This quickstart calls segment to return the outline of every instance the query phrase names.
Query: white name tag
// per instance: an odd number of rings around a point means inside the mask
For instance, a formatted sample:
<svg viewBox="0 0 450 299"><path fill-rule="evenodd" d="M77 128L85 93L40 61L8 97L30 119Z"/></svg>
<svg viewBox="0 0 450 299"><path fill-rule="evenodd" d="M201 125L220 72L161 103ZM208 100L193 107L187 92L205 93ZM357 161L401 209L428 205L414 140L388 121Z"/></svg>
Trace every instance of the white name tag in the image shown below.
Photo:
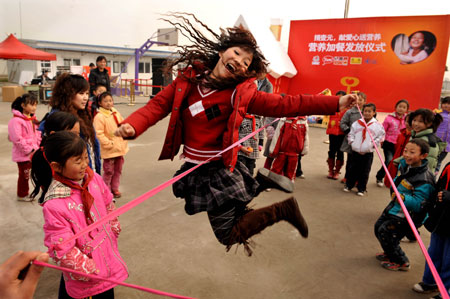
<svg viewBox="0 0 450 299"><path fill-rule="evenodd" d="M190 106L189 107L190 112L193 117L199 113L205 110L202 104L202 101L198 101Z"/></svg>

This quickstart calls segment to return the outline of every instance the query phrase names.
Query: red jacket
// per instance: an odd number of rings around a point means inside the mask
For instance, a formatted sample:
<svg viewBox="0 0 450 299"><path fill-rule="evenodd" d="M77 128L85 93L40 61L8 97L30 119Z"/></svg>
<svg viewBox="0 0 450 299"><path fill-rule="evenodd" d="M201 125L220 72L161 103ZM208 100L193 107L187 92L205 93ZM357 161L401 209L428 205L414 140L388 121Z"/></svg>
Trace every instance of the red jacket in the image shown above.
<svg viewBox="0 0 450 299"><path fill-rule="evenodd" d="M331 135L344 135L344 133L340 127L340 123L343 116L347 110L343 110L345 111L338 112L335 114L330 116L329 122L328 125L326 132L326 134Z"/></svg>
<svg viewBox="0 0 450 299"><path fill-rule="evenodd" d="M233 111L228 120L227 129L223 135L223 149L238 141L240 124L247 113L263 116L276 117L286 116L291 117L301 115L312 115L316 114L325 115L334 114L339 108L339 97L333 96L308 95L284 96L258 91L253 79L249 79L236 86ZM171 113L169 124L163 148L159 159L173 159L178 152L183 139L182 134L182 126L180 110L183 100L189 93L189 89L195 85L182 77L178 77L168 86L160 92L143 107L131 114L123 123L129 123L136 131L135 137L137 137L150 127ZM238 147L223 154L224 165L233 170L237 160ZM193 70L189 69L185 72L185 76L196 76Z"/></svg>

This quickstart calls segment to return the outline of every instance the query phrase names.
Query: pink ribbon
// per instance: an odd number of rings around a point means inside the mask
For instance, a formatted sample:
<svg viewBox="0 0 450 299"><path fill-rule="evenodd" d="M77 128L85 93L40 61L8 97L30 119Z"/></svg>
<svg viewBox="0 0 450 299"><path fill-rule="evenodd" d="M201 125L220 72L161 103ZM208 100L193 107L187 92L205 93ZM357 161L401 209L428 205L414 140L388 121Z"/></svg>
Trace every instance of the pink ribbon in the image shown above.
<svg viewBox="0 0 450 299"><path fill-rule="evenodd" d="M136 285L126 283L115 280L94 275L80 272L70 269L63 267L61 267L50 264L36 260L34 259L33 264L50 268L70 273L87 277L94 280L98 280L110 282L119 285L132 288L150 293L156 294L157 295L170 297L174 298L185 299L193 299L195 298L179 295L173 294L157 290Z"/></svg>
<svg viewBox="0 0 450 299"><path fill-rule="evenodd" d="M260 128L234 143L219 153L205 161L172 178L169 180L152 189L113 211L104 217L93 223L66 240L53 246L57 247L74 240L109 221L115 218L140 204L164 189L182 178L201 166L215 158L220 157L225 152L239 145L243 142L252 137L279 119L279 117L270 123ZM159 291L139 286L124 283L109 279L110 278L99 278L99 277L75 271L64 267L60 267L45 263L40 262L36 260L32 262L38 265L72 273L73 273L91 278L110 282L129 287L152 293L159 292ZM189 298L170 294L168 296L176 298ZM49 251L53 250L49 247Z"/></svg>
<svg viewBox="0 0 450 299"><path fill-rule="evenodd" d="M395 193L397 200L400 205L410 226L417 240L421 250L423 254L435 280L443 299L450 299L447 290L444 285L435 267L416 228L405 205L399 192L395 185L393 180L386 166L383 161L382 157L376 145L372 135L366 123L359 107L356 105L361 116L364 124L371 139L377 154L385 171L391 185Z"/></svg>

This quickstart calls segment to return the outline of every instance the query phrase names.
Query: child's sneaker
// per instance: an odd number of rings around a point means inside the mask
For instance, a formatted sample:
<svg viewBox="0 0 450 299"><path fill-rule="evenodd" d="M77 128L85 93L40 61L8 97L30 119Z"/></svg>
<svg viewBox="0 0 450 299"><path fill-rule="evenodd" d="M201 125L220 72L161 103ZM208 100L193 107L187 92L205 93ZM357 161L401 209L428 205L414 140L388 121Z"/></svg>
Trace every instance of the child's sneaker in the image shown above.
<svg viewBox="0 0 450 299"><path fill-rule="evenodd" d="M17 201L26 202L32 202L33 200L34 199L28 196L22 197L17 196Z"/></svg>
<svg viewBox="0 0 450 299"><path fill-rule="evenodd" d="M377 180L376 183L378 187L383 187L384 185L382 180Z"/></svg>
<svg viewBox="0 0 450 299"><path fill-rule="evenodd" d="M363 197L364 196L364 192L360 191L359 191L355 194L358 196Z"/></svg>
<svg viewBox="0 0 450 299"><path fill-rule="evenodd" d="M350 193L350 189L345 185L343 189L343 191L348 193L349 191Z"/></svg>
<svg viewBox="0 0 450 299"><path fill-rule="evenodd" d="M382 253L378 253L375 255L376 259L382 262L390 261L389 260L389 259L385 253L383 251Z"/></svg>
<svg viewBox="0 0 450 299"><path fill-rule="evenodd" d="M120 198L122 194L118 191L112 191L114 199L115 198Z"/></svg>
<svg viewBox="0 0 450 299"><path fill-rule="evenodd" d="M382 262L381 265L384 268L388 270L395 271L407 271L410 269L410 265L409 263L399 264L393 262L387 261L386 262Z"/></svg>
<svg viewBox="0 0 450 299"><path fill-rule="evenodd" d="M419 282L413 286L412 290L418 293L426 294L436 292L438 291L438 289L437 285L434 284L430 285L423 282Z"/></svg>
<svg viewBox="0 0 450 299"><path fill-rule="evenodd" d="M346 178L343 178L340 182L343 184L347 183L346 182Z"/></svg>

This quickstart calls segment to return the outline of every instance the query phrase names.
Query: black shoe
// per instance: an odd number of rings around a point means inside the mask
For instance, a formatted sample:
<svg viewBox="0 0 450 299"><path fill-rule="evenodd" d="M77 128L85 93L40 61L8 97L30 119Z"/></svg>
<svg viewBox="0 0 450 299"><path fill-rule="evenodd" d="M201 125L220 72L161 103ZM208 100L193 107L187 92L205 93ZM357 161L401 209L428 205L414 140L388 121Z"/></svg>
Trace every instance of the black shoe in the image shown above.
<svg viewBox="0 0 450 299"><path fill-rule="evenodd" d="M294 189L294 185L292 181L288 178L282 175L277 174L265 168L260 168L259 170L258 168L257 178L258 182L260 180L265 181L270 185L274 185L278 187L282 190L289 193L292 193Z"/></svg>

